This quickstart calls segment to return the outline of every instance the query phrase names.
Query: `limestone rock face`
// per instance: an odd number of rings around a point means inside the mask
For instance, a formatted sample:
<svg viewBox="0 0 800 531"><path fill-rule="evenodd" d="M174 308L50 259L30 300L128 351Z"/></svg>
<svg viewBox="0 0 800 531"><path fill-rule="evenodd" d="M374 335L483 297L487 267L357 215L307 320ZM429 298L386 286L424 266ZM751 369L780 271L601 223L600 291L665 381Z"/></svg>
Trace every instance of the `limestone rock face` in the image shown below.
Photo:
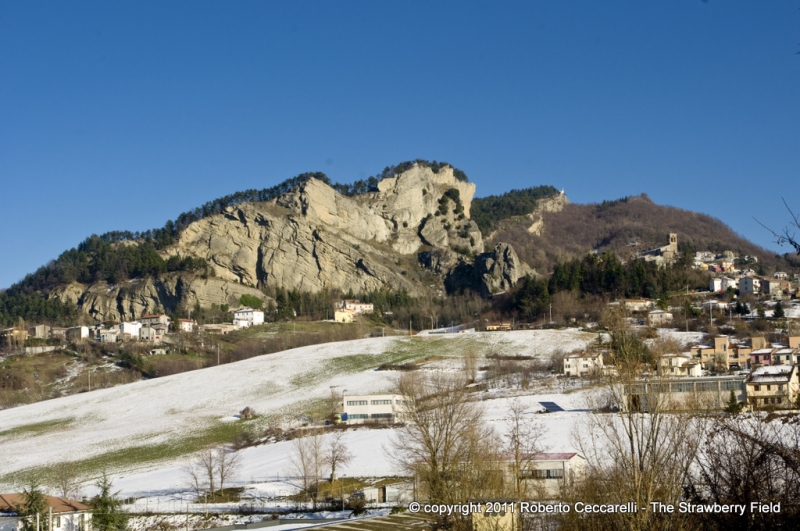
<svg viewBox="0 0 800 531"><path fill-rule="evenodd" d="M406 277L397 266L398 256L413 255L424 245L445 249L456 246L477 254L483 250L483 242L477 226L468 217L476 185L458 181L448 166L435 173L428 167L415 166L401 175L379 182L378 191L352 197L344 196L322 181L312 179L274 201L266 203L248 203L229 208L224 214L209 217L192 224L184 230L177 244L166 254L189 255L204 258L212 264L219 278L262 289L280 287L305 291L316 291L335 288L357 292L385 288L396 289L405 288L409 293L420 294L425 288Z"/></svg>
<svg viewBox="0 0 800 531"><path fill-rule="evenodd" d="M260 298L266 302L270 299L259 290L250 287L216 278L203 279L192 275L172 274L156 278L136 279L113 285L102 282L87 287L77 283L73 283L63 289L52 292L50 296L66 300L67 297L78 303L80 309L98 321L127 321L137 319L143 315L164 311L171 312L180 307L191 308L198 304L202 307L209 307L213 304L236 307L241 296L246 293Z"/></svg>
<svg viewBox="0 0 800 531"><path fill-rule="evenodd" d="M311 178L289 192L269 202L239 204L190 224L181 232L176 244L161 252L164 259L172 256L204 258L214 269L215 276L204 280L192 275L171 274L152 279L131 280L115 286L102 283L87 286L72 284L50 294L75 300L86 313L99 320L129 320L154 311L215 304L234 306L245 292L265 299L262 290L277 288L310 292L334 289L359 293L378 289L403 290L414 296L444 289L476 289L487 295L511 288L521 274L522 267L512 248L504 243L485 254L482 234L469 216L476 185L457 180L451 167L441 167L436 174L430 168L416 165L401 174L378 182L377 191L350 197L341 194L323 181Z"/></svg>
<svg viewBox="0 0 800 531"><path fill-rule="evenodd" d="M556 196L544 199L538 202L535 210L528 215L532 224L528 227L527 231L534 235L541 235L544 227L543 216L543 212L559 212L565 208L570 202L562 189L560 194Z"/></svg>
<svg viewBox="0 0 800 531"><path fill-rule="evenodd" d="M476 260L475 265L476 273L479 278L482 294L486 296L506 291L512 288L525 273L523 266L513 248L508 243L498 243L492 251L482 254Z"/></svg>

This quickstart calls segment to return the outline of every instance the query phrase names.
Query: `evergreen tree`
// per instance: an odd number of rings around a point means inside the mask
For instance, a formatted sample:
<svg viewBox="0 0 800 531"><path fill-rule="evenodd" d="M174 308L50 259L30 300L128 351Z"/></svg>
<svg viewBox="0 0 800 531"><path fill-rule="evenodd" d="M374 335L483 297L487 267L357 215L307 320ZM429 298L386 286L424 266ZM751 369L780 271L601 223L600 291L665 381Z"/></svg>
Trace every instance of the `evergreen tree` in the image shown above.
<svg viewBox="0 0 800 531"><path fill-rule="evenodd" d="M724 410L728 413L734 415L740 413L743 407L741 403L737 399L735 393L732 388L730 391L729 399Z"/></svg>
<svg viewBox="0 0 800 531"><path fill-rule="evenodd" d="M41 520L47 508L47 501L45 496L40 489L40 486L35 481L30 484L28 488L23 490L23 503L14 506L14 509L20 518L22 523L21 531L37 531L36 515L39 514ZM39 526L44 528L44 522L42 521Z"/></svg>
<svg viewBox="0 0 800 531"><path fill-rule="evenodd" d="M119 493L112 493L112 484L105 471L96 485L101 492L90 500L89 505L92 510L92 525L93 531L123 531L127 529L128 515L121 509L122 501L115 495Z"/></svg>
<svg viewBox="0 0 800 531"><path fill-rule="evenodd" d="M777 303L774 308L773 317L776 319L781 319L785 317L785 312L783 308L781 301L777 302Z"/></svg>

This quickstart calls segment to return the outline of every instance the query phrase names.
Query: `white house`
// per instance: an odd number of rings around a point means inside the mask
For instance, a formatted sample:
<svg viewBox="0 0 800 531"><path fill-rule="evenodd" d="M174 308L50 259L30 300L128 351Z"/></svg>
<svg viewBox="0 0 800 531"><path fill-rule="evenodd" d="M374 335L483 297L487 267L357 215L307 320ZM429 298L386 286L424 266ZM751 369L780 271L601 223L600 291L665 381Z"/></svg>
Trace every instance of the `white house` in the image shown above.
<svg viewBox="0 0 800 531"><path fill-rule="evenodd" d="M51 496L45 496L47 509L40 519L40 526L42 530L57 531L89 531L91 527L91 519L92 515L89 507L77 501ZM0 494L0 531L17 531L22 528L22 520L15 511L15 506L24 504L24 498L22 494L14 493L12 494Z"/></svg>
<svg viewBox="0 0 800 531"><path fill-rule="evenodd" d="M179 329L180 331L189 333L193 332L196 322L190 319L178 319Z"/></svg>
<svg viewBox="0 0 800 531"><path fill-rule="evenodd" d="M725 291L722 287L722 279L715 277L710 279L709 284L709 291L715 293Z"/></svg>
<svg viewBox="0 0 800 531"><path fill-rule="evenodd" d="M734 290L738 288L738 279L727 277L723 277L721 280L722 284L721 287L722 291L726 291L730 288L734 289Z"/></svg>
<svg viewBox="0 0 800 531"><path fill-rule="evenodd" d="M251 326L264 324L264 312L260 310L256 310L248 307L244 307L234 311L234 319L233 323L236 328L246 328Z"/></svg>
<svg viewBox="0 0 800 531"><path fill-rule="evenodd" d="M526 482L536 493L537 497L544 499L555 499L560 495L563 487L581 479L585 472L585 457L570 451L569 453L542 453L533 455L531 459L526 461L525 466L521 473Z"/></svg>
<svg viewBox="0 0 800 531"><path fill-rule="evenodd" d="M139 334L142 324L138 322L124 322L119 325L120 336L124 337L126 335L133 339L138 339L140 334Z"/></svg>
<svg viewBox="0 0 800 531"><path fill-rule="evenodd" d="M670 323L673 321L673 314L662 310L653 310L648 313L648 324L651 326L658 326Z"/></svg>
<svg viewBox="0 0 800 531"><path fill-rule="evenodd" d="M602 352L586 352L588 353L573 354L566 356L563 362L564 366L563 370L565 375L576 377L602 373L603 367L603 356Z"/></svg>
<svg viewBox="0 0 800 531"><path fill-rule="evenodd" d="M351 300L343 300L341 307L344 310L350 310L356 314L365 313L373 313L374 309L374 305L371 303L363 303L358 300Z"/></svg>
<svg viewBox="0 0 800 531"><path fill-rule="evenodd" d="M342 421L352 424L370 422L402 422L405 409L405 398L401 395L387 394L385 395L349 395L343 396L342 411Z"/></svg>

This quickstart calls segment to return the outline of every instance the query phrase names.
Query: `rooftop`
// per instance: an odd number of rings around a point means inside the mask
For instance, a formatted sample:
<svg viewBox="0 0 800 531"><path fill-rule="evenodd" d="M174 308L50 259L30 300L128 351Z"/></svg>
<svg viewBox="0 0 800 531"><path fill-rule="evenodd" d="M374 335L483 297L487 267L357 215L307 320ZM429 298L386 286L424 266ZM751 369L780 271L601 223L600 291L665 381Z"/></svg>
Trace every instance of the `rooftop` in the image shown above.
<svg viewBox="0 0 800 531"><path fill-rule="evenodd" d="M85 505L77 501L51 496L45 496L48 506L52 508L54 513L65 513L81 511L87 511L90 509ZM8 494L0 494L0 512L7 513L12 513L16 514L15 507L24 503L24 498L22 494L18 493L10 493Z"/></svg>

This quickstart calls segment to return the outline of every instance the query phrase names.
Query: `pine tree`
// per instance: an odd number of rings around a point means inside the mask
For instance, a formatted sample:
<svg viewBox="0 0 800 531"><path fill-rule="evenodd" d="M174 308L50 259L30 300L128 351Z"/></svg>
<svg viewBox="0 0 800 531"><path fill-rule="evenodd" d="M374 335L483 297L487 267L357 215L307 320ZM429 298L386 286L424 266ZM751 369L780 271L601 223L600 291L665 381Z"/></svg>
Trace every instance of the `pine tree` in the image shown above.
<svg viewBox="0 0 800 531"><path fill-rule="evenodd" d="M47 501L39 486L36 482L32 482L27 489L23 489L23 504L15 505L14 510L20 518L22 523L21 531L37 531L36 514L42 515L47 508Z"/></svg>
<svg viewBox="0 0 800 531"><path fill-rule="evenodd" d="M777 302L774 308L773 317L776 319L781 319L785 317L785 313L781 302Z"/></svg>
<svg viewBox="0 0 800 531"><path fill-rule="evenodd" d="M117 498L116 493L111 493L112 484L105 471L96 485L101 492L90 500L89 505L92 510L92 527L93 531L123 531L127 529L128 515L121 508L122 502Z"/></svg>
<svg viewBox="0 0 800 531"><path fill-rule="evenodd" d="M730 391L729 399L725 407L725 411L730 414L735 415L741 412L743 406L737 399L735 393L732 388Z"/></svg>

